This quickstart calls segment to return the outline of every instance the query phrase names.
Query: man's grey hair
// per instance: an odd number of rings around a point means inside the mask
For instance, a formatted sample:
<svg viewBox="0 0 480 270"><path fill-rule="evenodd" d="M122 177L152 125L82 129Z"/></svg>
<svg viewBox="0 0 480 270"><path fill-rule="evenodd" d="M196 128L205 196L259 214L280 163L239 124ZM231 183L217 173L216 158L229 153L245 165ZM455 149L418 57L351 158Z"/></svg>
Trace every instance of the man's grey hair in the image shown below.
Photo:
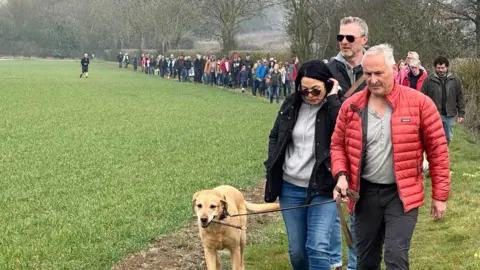
<svg viewBox="0 0 480 270"><path fill-rule="evenodd" d="M368 36L368 34L369 32L367 23L362 19L358 17L354 17L350 16L342 19L340 22L341 25L345 25L354 23L358 25L360 27L362 36Z"/></svg>
<svg viewBox="0 0 480 270"><path fill-rule="evenodd" d="M421 66L421 61L415 58L413 59L412 59L409 65L411 67L415 67L420 68Z"/></svg>
<svg viewBox="0 0 480 270"><path fill-rule="evenodd" d="M390 45L385 43L386 44L382 44L378 45L372 47L366 52L362 61L362 65L363 67L363 62L366 56L371 55L376 55L380 53L383 53L385 60L386 64L390 67L396 64L393 53L393 49Z"/></svg>
<svg viewBox="0 0 480 270"><path fill-rule="evenodd" d="M414 51L410 51L406 54L409 55L411 54L413 57L413 59L415 59L419 60L419 54L416 52Z"/></svg>

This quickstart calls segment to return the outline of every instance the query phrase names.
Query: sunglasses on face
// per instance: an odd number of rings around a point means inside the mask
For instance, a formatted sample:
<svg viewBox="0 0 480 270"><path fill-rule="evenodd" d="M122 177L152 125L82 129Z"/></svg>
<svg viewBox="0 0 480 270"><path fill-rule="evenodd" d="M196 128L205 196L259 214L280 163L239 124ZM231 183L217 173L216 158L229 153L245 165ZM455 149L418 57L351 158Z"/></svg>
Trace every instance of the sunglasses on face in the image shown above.
<svg viewBox="0 0 480 270"><path fill-rule="evenodd" d="M323 90L317 89L310 89L312 90L307 89L303 89L300 87L299 86L298 91L304 96L309 96L307 95L312 94L314 96L319 96L322 91Z"/></svg>
<svg viewBox="0 0 480 270"><path fill-rule="evenodd" d="M344 39L345 37L349 43L353 43L355 41L356 37L352 35L339 35L341 34L337 35L337 40L338 42L342 42Z"/></svg>

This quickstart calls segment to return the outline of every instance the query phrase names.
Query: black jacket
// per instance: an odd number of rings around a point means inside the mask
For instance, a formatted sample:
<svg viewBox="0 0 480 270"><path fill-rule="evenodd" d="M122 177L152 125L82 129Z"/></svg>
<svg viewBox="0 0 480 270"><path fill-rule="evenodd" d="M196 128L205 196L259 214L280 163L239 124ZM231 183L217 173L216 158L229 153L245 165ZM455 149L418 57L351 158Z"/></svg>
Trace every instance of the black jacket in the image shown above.
<svg viewBox="0 0 480 270"><path fill-rule="evenodd" d="M192 61L190 60L185 60L184 63L184 68L188 70L190 70L192 67Z"/></svg>
<svg viewBox="0 0 480 270"><path fill-rule="evenodd" d="M422 87L420 91L431 98L434 102L440 114L443 115L446 111L446 116L456 116L458 113L458 117L465 117L465 101L464 96L462 90L462 83L460 78L448 72L446 80L444 84L435 72L427 78L423 83ZM445 91L447 95L445 104L446 108L443 108L442 101L442 88L445 87Z"/></svg>
<svg viewBox="0 0 480 270"><path fill-rule="evenodd" d="M241 67L241 62L238 60L236 60L232 62L232 70L233 74L237 74L238 75L241 70L242 66Z"/></svg>
<svg viewBox="0 0 480 270"><path fill-rule="evenodd" d="M175 61L174 68L175 68L180 71L182 71L185 67L185 60L182 60L178 59Z"/></svg>
<svg viewBox="0 0 480 270"><path fill-rule="evenodd" d="M352 85L345 64L338 60L336 56L330 59L330 60L327 64L331 72L334 77L338 81L341 88L344 93L348 91ZM361 65L353 69L354 73L355 81L357 81L363 74L363 69ZM354 92L354 93L358 92L365 88L367 82L363 82Z"/></svg>
<svg viewBox="0 0 480 270"><path fill-rule="evenodd" d="M203 71L203 65L204 67L203 60L201 59L196 59L194 62L194 67L195 73L202 73Z"/></svg>
<svg viewBox="0 0 480 270"><path fill-rule="evenodd" d="M90 60L89 62L89 58L85 58L85 57L81 59L81 66L85 66L88 67Z"/></svg>
<svg viewBox="0 0 480 270"><path fill-rule="evenodd" d="M273 203L280 194L283 180L283 166L287 147L292 139L292 134L297 118L298 112L303 101L300 95L296 94L286 98L279 111L273 127L269 135L268 158L264 163L266 170L266 179L265 194L264 201ZM309 185L318 195L327 196L333 196L333 189L336 183L331 174L330 147L331 137L333 133L338 113L342 102L337 94L326 97L328 102L322 106L318 112L316 117L315 138L315 156L316 162L313 169Z"/></svg>
<svg viewBox="0 0 480 270"><path fill-rule="evenodd" d="M246 67L247 72L248 70L248 78L250 79L252 76L252 71L251 73L253 65L253 64L252 60L243 60L241 66L245 65Z"/></svg>

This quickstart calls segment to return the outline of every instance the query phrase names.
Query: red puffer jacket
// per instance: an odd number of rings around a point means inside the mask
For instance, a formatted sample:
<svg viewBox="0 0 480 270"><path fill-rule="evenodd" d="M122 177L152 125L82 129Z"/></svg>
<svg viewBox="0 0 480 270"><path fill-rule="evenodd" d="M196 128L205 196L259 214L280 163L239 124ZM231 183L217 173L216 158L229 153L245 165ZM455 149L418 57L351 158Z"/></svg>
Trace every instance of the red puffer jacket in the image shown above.
<svg viewBox="0 0 480 270"><path fill-rule="evenodd" d="M416 88L412 88L410 84L410 73L406 75L402 83L403 86L406 86L419 91L421 90L423 83L428 76L426 71L421 70L421 74L422 73L418 79L417 83Z"/></svg>
<svg viewBox="0 0 480 270"><path fill-rule="evenodd" d="M426 151L432 183L432 198L436 200L447 201L450 191L450 177L448 149L441 118L432 100L421 92L399 85L395 83L393 90L386 97L393 109L391 120L392 144L393 159L396 181L405 212L424 204L423 170L423 152ZM367 107L369 92L367 88L353 95L343 103L338 116L334 133L331 142L331 151L332 173L336 180L341 172L347 173L349 184L349 188L359 192L360 186L361 164L364 158L366 143L365 132L368 124L363 119L368 114ZM350 201L348 205L349 214L353 214L354 202Z"/></svg>

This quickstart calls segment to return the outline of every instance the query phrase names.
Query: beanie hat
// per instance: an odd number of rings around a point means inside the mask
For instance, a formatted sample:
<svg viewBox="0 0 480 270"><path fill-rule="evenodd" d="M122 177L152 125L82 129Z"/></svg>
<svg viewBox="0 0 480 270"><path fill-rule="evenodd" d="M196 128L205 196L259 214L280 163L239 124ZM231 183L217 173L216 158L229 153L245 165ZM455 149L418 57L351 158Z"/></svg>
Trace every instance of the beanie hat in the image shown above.
<svg viewBox="0 0 480 270"><path fill-rule="evenodd" d="M327 95L331 91L333 87L333 83L328 80L334 77L328 67L323 61L319 60L310 60L303 63L299 70L295 80L295 91L298 92L298 90L301 86L301 81L303 77L306 77L314 79L319 80L325 83Z"/></svg>

